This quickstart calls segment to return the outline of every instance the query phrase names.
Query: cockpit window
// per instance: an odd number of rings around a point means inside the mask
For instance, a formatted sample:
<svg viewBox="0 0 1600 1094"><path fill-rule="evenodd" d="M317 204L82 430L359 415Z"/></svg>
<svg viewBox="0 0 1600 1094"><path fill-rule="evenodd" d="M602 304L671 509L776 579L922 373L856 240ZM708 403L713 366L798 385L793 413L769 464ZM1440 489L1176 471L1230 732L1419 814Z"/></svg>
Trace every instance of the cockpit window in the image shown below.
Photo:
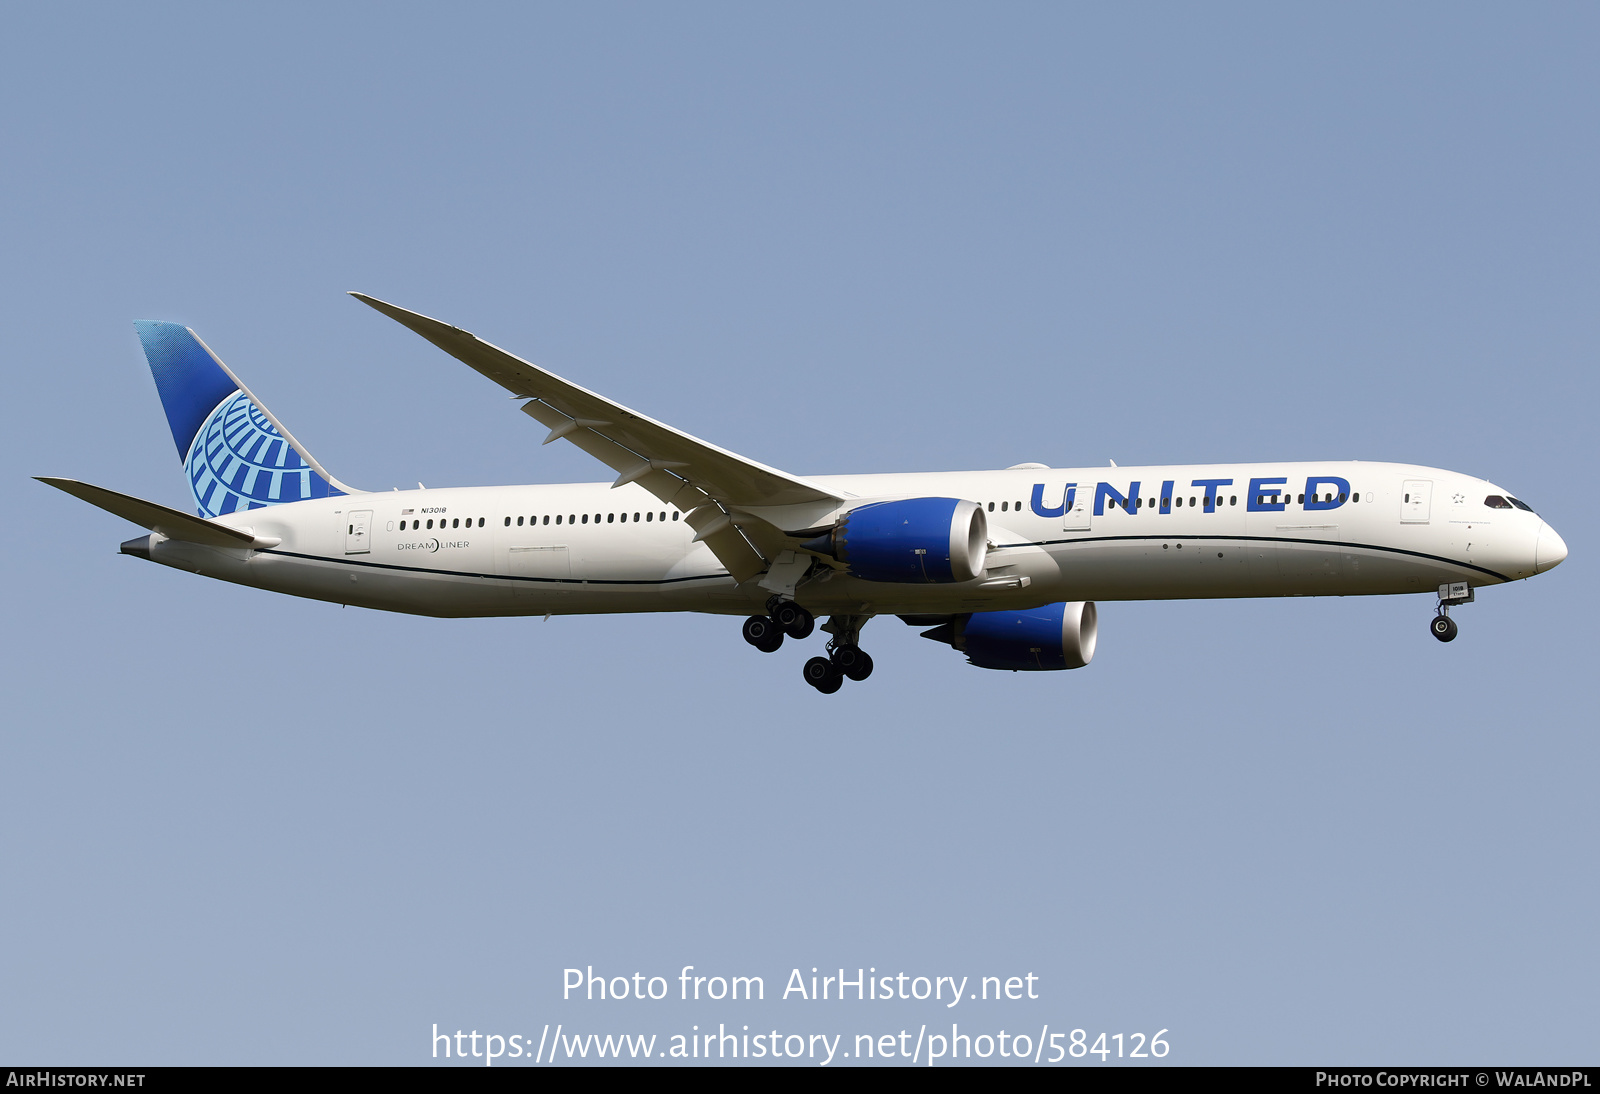
<svg viewBox="0 0 1600 1094"><path fill-rule="evenodd" d="M1518 509L1532 513L1534 512L1531 507L1514 497L1508 497L1509 502Z"/></svg>
<svg viewBox="0 0 1600 1094"><path fill-rule="evenodd" d="M1485 498L1485 505L1490 508L1495 509L1508 509L1512 508L1511 504L1504 497L1497 495L1491 495Z"/></svg>

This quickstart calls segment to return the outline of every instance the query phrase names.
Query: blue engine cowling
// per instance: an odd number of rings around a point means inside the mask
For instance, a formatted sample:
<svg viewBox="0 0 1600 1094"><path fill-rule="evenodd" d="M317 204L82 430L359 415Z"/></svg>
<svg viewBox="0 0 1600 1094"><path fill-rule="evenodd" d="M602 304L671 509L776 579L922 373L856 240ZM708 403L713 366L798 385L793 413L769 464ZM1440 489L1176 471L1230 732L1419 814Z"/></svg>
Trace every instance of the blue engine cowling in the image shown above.
<svg viewBox="0 0 1600 1094"><path fill-rule="evenodd" d="M831 533L806 545L829 553L847 565L850 575L872 581L902 583L946 583L970 581L982 574L987 556L987 523L983 508L974 502L950 498L917 498L866 504L851 510L838 520Z"/></svg>
<svg viewBox="0 0 1600 1094"><path fill-rule="evenodd" d="M969 662L978 667L1019 671L1059 670L1085 667L1093 658L1097 640L1097 612L1094 602L1055 603L1030 610L972 613L925 632L923 636L948 643L967 654Z"/></svg>

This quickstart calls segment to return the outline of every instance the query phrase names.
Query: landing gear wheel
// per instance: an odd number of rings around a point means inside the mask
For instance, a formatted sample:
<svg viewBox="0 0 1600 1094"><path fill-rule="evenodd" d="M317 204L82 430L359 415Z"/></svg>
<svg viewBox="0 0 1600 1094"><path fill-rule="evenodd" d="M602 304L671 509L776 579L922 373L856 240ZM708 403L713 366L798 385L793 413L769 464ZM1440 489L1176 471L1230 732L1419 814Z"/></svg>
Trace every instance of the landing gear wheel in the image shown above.
<svg viewBox="0 0 1600 1094"><path fill-rule="evenodd" d="M798 640L808 637L813 631L815 624L814 618L809 611L792 601L786 601L775 605L772 612L772 618L788 637Z"/></svg>
<svg viewBox="0 0 1600 1094"><path fill-rule="evenodd" d="M769 653L774 652L782 645L784 633L773 620L765 616L751 616L744 622L742 630L745 641L763 652Z"/></svg>
<svg viewBox="0 0 1600 1094"><path fill-rule="evenodd" d="M1450 642L1457 636L1458 630L1457 624L1452 619L1445 615L1438 615L1430 622L1430 630L1434 637L1442 642Z"/></svg>
<svg viewBox="0 0 1600 1094"><path fill-rule="evenodd" d="M854 681L863 681L869 677L873 669L873 662L870 656L861 648L851 645L837 646L832 652L831 657L832 663L842 675Z"/></svg>
<svg viewBox="0 0 1600 1094"><path fill-rule="evenodd" d="M840 672L828 658L818 656L809 659L803 667L803 674L806 682L824 694L831 694L838 691L842 685L843 678Z"/></svg>

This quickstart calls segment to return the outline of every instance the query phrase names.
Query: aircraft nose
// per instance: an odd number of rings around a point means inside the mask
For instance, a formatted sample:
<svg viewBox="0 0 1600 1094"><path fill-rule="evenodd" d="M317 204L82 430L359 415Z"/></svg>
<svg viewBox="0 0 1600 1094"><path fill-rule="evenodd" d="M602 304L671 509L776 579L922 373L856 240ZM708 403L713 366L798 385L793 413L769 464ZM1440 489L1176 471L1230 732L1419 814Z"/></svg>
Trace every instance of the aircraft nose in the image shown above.
<svg viewBox="0 0 1600 1094"><path fill-rule="evenodd" d="M1546 523L1541 526L1535 549L1535 572L1541 573L1555 567L1567 557L1568 550L1564 540Z"/></svg>

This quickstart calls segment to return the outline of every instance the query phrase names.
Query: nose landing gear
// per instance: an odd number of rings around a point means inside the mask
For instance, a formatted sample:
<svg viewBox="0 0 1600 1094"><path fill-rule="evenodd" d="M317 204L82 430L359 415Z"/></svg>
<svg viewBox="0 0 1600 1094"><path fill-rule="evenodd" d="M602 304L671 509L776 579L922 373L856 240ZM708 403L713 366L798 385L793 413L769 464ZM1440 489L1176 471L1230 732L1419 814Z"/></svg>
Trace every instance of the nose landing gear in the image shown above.
<svg viewBox="0 0 1600 1094"><path fill-rule="evenodd" d="M1467 582L1455 582L1440 585L1438 589L1438 603L1435 616L1430 622L1430 632L1438 641L1448 643L1456 638L1458 631L1457 623L1449 617L1449 608L1453 605L1458 605L1472 602L1475 598L1474 591Z"/></svg>

